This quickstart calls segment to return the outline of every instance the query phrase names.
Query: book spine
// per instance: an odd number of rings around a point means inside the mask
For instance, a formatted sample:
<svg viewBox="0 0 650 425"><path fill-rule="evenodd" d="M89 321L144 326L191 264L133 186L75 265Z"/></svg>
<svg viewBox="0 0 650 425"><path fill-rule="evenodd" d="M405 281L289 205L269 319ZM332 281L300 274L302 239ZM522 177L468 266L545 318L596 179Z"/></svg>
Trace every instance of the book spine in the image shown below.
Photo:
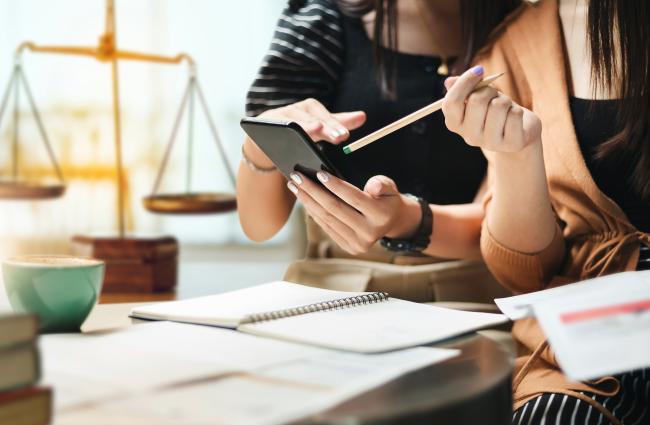
<svg viewBox="0 0 650 425"><path fill-rule="evenodd" d="M367 294L349 297L317 303L297 307L288 309L278 310L253 314L246 316L241 322L241 324L251 324L259 322L274 320L311 313L331 310L343 308L348 308L366 304L378 303L389 300L389 294L385 292L374 292Z"/></svg>
<svg viewBox="0 0 650 425"><path fill-rule="evenodd" d="M0 350L6 350L27 344L35 344L38 334L38 320L36 315L30 314L0 314Z"/></svg>
<svg viewBox="0 0 650 425"><path fill-rule="evenodd" d="M40 380L41 376L41 369L40 352L36 344L23 344L23 345L11 347L10 349L0 349L0 395L6 391L11 391L31 386ZM21 364L20 358L25 358L28 357L31 364L31 376L25 377L25 379L19 380L12 379L8 370L3 369L14 366L17 360Z"/></svg>

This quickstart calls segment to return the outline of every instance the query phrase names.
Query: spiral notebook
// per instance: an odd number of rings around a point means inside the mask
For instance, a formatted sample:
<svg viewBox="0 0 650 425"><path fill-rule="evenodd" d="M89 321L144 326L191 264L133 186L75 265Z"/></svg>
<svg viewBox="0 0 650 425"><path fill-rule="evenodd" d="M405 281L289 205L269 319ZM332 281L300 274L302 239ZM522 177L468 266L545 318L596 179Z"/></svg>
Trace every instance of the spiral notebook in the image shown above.
<svg viewBox="0 0 650 425"><path fill-rule="evenodd" d="M222 294L186 300L167 302L134 308L131 312L132 317L151 320L165 320L229 328L255 335L342 350L365 353L382 352L435 342L468 332L502 323L508 320L502 314L475 313L442 308L396 299L383 292L345 292L322 289L286 282L274 282Z"/></svg>

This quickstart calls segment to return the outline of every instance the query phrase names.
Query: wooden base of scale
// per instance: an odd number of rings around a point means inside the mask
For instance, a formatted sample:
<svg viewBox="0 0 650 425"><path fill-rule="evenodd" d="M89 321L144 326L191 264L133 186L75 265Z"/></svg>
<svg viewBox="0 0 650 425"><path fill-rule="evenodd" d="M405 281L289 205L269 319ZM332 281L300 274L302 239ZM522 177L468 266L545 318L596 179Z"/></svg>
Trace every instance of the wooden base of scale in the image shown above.
<svg viewBox="0 0 650 425"><path fill-rule="evenodd" d="M172 236L152 237L98 237L77 235L72 238L72 252L76 255L100 259L105 262L106 267L102 293L141 293L172 292L177 283L178 261L178 241Z"/></svg>

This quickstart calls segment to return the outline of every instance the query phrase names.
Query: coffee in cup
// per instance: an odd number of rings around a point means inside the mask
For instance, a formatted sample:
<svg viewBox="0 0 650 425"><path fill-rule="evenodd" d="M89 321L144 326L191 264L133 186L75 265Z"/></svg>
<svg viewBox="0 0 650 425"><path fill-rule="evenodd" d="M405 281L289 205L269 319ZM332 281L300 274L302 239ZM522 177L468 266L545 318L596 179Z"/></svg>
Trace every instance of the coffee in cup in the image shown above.
<svg viewBox="0 0 650 425"><path fill-rule="evenodd" d="M67 332L78 331L97 301L102 285L104 273L104 263L100 260L79 257L47 255L17 256L4 260L2 265L5 288L11 305L15 311L33 313L39 316L41 332Z"/></svg>

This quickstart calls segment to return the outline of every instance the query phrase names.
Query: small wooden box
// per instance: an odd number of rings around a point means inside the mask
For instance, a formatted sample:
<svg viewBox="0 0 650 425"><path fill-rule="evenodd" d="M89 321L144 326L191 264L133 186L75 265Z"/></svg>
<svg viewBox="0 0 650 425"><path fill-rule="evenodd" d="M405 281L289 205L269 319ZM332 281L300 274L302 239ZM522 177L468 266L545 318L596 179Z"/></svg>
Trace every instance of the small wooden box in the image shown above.
<svg viewBox="0 0 650 425"><path fill-rule="evenodd" d="M106 269L102 293L148 293L172 291L175 287L177 282L178 260L178 241L172 236L152 237L98 237L77 235L72 238L72 250L75 255L95 258L103 260L106 265Z"/></svg>

